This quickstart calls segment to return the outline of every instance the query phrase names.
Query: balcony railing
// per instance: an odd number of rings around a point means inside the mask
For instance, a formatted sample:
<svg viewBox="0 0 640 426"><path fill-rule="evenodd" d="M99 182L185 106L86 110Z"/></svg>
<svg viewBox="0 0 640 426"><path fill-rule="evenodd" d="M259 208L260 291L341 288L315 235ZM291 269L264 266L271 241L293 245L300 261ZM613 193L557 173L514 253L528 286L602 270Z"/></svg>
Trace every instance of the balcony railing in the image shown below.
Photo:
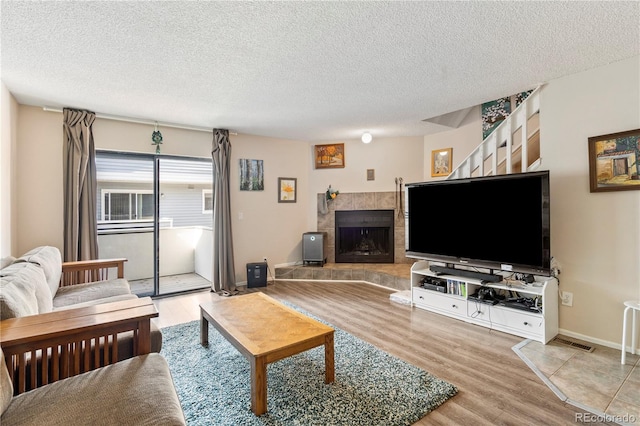
<svg viewBox="0 0 640 426"><path fill-rule="evenodd" d="M159 238L159 277L194 273L211 282L212 276L213 235L211 228L194 226L184 227L161 227ZM154 240L153 227L144 227L142 221L137 221L135 225L127 228L123 226L99 230L98 241L100 258L127 258L125 265L125 278L131 281L137 280L152 279L154 275Z"/></svg>

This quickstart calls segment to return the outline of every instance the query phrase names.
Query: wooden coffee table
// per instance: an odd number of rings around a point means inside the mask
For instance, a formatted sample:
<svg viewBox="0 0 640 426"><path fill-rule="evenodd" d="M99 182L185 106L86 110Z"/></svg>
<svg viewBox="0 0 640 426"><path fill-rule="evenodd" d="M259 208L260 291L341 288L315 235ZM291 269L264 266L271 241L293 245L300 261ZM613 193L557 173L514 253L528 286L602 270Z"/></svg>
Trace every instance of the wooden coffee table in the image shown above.
<svg viewBox="0 0 640 426"><path fill-rule="evenodd" d="M200 304L201 316L201 345L208 346L208 328L209 322L235 347L249 360L251 367L251 411L258 416L267 412L267 364L277 361L321 345L325 347L325 383L334 382L334 329L288 307L260 292L226 298L214 302Z"/></svg>

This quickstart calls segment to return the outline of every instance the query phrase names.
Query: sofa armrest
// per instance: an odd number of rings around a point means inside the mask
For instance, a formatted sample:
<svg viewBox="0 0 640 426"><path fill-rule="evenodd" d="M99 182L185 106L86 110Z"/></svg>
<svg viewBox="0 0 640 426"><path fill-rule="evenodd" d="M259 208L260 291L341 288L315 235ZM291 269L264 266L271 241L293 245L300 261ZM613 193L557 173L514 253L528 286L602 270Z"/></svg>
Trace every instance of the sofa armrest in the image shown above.
<svg viewBox="0 0 640 426"><path fill-rule="evenodd" d="M16 394L68 377L118 362L118 334L129 331L134 332L134 356L150 353L150 319L158 316L158 312L150 298L144 297L92 306L4 320L0 322L0 343L12 381L16 384ZM47 362L30 362L33 360L47 360Z"/></svg>
<svg viewBox="0 0 640 426"><path fill-rule="evenodd" d="M62 263L62 273L60 282L60 286L66 286L105 280L109 280L109 270L117 267L117 278L124 278L124 263L128 260L125 258L117 258L115 259L102 259L65 262Z"/></svg>

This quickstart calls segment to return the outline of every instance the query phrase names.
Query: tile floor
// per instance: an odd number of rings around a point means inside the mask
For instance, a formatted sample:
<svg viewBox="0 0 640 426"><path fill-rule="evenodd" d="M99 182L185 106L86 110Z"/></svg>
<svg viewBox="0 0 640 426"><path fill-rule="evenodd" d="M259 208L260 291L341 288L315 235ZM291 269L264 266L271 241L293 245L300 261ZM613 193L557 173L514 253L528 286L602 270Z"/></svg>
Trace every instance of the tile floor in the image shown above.
<svg viewBox="0 0 640 426"><path fill-rule="evenodd" d="M626 365L621 365L621 350L565 338L569 340L595 347L593 352L589 352L552 341L546 345L531 341L515 349L532 368L550 386L559 397L574 405L589 408L593 413L612 416L610 420L623 424L640 424L640 356L627 353Z"/></svg>

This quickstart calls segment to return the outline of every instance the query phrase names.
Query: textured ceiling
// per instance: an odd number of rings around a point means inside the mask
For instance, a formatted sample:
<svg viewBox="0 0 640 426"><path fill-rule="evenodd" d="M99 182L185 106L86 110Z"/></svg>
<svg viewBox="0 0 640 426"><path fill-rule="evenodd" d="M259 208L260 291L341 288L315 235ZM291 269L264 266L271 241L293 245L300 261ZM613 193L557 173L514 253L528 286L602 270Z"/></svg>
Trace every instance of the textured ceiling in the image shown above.
<svg viewBox="0 0 640 426"><path fill-rule="evenodd" d="M226 128L236 132L282 138L314 141L356 138L366 129L377 137L424 135L445 129L442 125L422 121L535 87L540 83L640 54L640 2L184 2L35 2L1 1L1 79L21 104L89 109L100 113L208 128Z"/></svg>

